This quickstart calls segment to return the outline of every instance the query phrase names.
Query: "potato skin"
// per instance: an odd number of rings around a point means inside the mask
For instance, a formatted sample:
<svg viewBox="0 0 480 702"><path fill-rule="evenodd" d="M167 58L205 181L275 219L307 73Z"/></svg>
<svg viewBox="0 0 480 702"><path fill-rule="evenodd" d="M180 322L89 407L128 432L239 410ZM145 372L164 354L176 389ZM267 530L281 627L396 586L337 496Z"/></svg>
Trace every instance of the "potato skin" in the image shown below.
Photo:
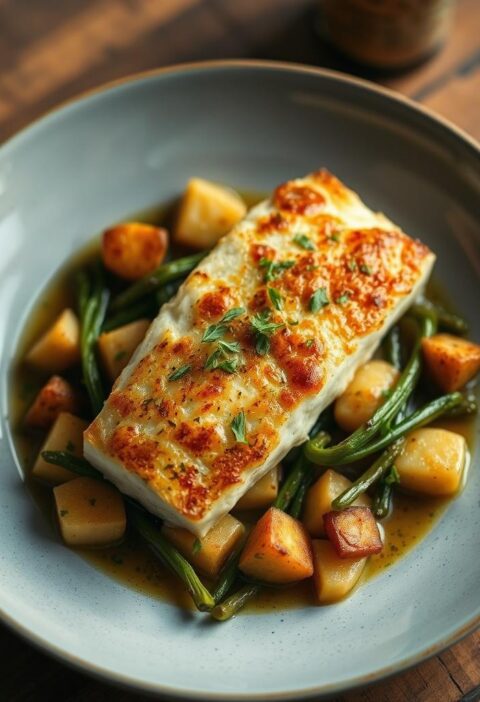
<svg viewBox="0 0 480 702"><path fill-rule="evenodd" d="M480 371L480 345L459 337L448 334L437 334L430 337L422 339L422 350L426 365L432 378L439 387L446 392L453 392L460 389Z"/></svg>
<svg viewBox="0 0 480 702"><path fill-rule="evenodd" d="M71 384L61 377L54 374L40 390L25 417L25 422L28 427L46 430L51 427L61 412L67 412L75 414L80 410L80 401L77 393Z"/></svg>
<svg viewBox="0 0 480 702"><path fill-rule="evenodd" d="M313 566L310 541L306 531L301 523L279 509L271 507L256 524L250 533L240 558L239 567L246 575L262 581L280 584L284 584L302 580L309 577L313 574Z"/></svg>
<svg viewBox="0 0 480 702"><path fill-rule="evenodd" d="M385 392L391 389L397 381L399 376L399 371L386 361L374 359L359 368L345 390L337 399L334 406L335 419L339 426L346 431L353 432L371 417L384 400Z"/></svg>
<svg viewBox="0 0 480 702"><path fill-rule="evenodd" d="M135 281L150 273L158 267L164 259L168 248L168 234L166 229L147 224L135 222L125 222L104 231L102 239L102 258L107 269L124 279L130 281Z"/></svg>
<svg viewBox="0 0 480 702"><path fill-rule="evenodd" d="M341 558L360 558L379 553L383 547L377 523L370 509L366 507L350 507L341 511L331 511L323 516L325 531L337 554Z"/></svg>

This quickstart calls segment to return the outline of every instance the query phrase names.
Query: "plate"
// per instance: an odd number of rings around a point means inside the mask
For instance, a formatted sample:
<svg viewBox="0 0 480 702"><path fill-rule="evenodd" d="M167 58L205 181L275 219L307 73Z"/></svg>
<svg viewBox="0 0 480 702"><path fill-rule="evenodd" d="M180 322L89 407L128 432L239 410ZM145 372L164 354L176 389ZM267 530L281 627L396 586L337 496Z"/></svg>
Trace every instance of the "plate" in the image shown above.
<svg viewBox="0 0 480 702"><path fill-rule="evenodd" d="M384 211L408 232L421 238L438 253L437 274L472 324L474 338L480 339L478 312L480 263L479 240L480 150L466 135L406 100L367 83L335 73L290 65L241 62L221 62L162 70L114 84L59 109L18 135L0 150L0 316L2 411L0 447L0 603L4 621L43 649L91 673L142 690L175 697L215 700L296 699L328 694L366 683L419 662L473 629L480 621L480 528L478 459L474 460L466 490L450 506L439 524L415 550L339 605L240 616L226 624L215 624L128 589L102 574L57 542L21 482L8 421L8 374L20 330L39 293L57 268L90 237L110 223L179 194L189 176L196 174L244 189L264 191L285 180L325 166L360 193L370 207Z"/></svg>

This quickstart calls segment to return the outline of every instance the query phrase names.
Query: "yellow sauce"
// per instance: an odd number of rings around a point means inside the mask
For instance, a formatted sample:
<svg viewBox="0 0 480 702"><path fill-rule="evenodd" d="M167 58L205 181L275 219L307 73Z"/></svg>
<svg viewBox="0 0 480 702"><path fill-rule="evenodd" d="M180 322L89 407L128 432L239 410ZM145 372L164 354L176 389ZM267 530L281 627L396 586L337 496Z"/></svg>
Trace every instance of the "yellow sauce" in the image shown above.
<svg viewBox="0 0 480 702"><path fill-rule="evenodd" d="M34 341L65 307L75 305L73 280L76 272L99 254L99 239L96 238L66 265L54 278L39 300L29 320L17 350L16 361L13 365L10 388L10 414L17 454L25 475L25 482L36 503L56 531L51 489L35 482L29 478L31 468L44 439L42 434L25 430L22 418L46 378L23 364L22 359ZM74 549L78 555L106 574L130 588L187 609L192 609L191 599L178 584L178 580L163 568L145 545L138 540L134 534L128 533L121 545L100 550ZM385 533L385 547L382 553L369 559L363 580L373 577L391 565L413 548L426 535L441 516L448 503L447 499L419 498L396 493L392 512L382 523ZM316 604L312 583L308 581L285 589L264 588L256 599L247 605L244 611L260 613ZM473 422L471 418L437 421L437 425L464 434L471 447L473 440ZM174 214L174 206L169 206L142 213L141 220L168 226ZM262 198L256 194L242 194L250 207ZM78 382L78 370L64 376ZM438 286L434 284L435 298L444 300L444 296L439 294Z"/></svg>

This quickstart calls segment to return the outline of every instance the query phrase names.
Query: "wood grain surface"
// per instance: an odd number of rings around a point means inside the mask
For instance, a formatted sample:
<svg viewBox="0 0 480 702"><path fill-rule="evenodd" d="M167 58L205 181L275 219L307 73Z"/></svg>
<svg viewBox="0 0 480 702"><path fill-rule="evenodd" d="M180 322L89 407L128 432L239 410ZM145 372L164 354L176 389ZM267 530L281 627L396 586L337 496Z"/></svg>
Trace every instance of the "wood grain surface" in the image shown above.
<svg viewBox="0 0 480 702"><path fill-rule="evenodd" d="M59 103L88 89L132 73L180 62L222 58L260 58L294 61L333 68L369 78L411 97L446 117L474 137L480 140L480 0L459 0L454 27L447 43L437 55L410 71L389 76L361 69L341 56L320 39L317 30L317 4L311 0L0 0L0 143ZM132 702L146 698L91 679L46 656L4 628L0 628L0 699L10 702L34 702L46 700L64 700L68 702ZM480 635L479 631L451 648L416 667L381 683L335 698L339 702L470 702L480 700Z"/></svg>

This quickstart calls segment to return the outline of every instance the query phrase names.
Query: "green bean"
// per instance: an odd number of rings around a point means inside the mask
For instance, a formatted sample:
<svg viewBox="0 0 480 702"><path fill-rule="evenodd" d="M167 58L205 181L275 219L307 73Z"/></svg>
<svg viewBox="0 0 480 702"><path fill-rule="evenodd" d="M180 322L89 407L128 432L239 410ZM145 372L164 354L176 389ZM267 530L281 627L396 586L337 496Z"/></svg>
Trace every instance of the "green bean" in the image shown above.
<svg viewBox="0 0 480 702"><path fill-rule="evenodd" d="M383 427L388 426L398 413L406 404L419 378L421 366L421 339L434 333L435 329L434 319L429 315L419 315L420 329L409 360L391 394L377 410L369 421L363 424L347 438L335 446L327 448L317 443L317 436L306 443L304 452L307 459L315 464L324 465L340 465L351 461L351 456L359 451L373 439Z"/></svg>
<svg viewBox="0 0 480 702"><path fill-rule="evenodd" d="M300 483L289 509L289 514L293 517L297 519L301 518L305 498L312 481L312 476L307 474Z"/></svg>
<svg viewBox="0 0 480 702"><path fill-rule="evenodd" d="M95 346L104 320L109 298L109 292L103 283L103 274L99 265L95 270L91 280L83 270L77 277L78 291L78 307L80 316L81 330L80 340L82 369L83 379L87 390L94 415L98 414L103 406L105 395L101 377L95 353Z"/></svg>
<svg viewBox="0 0 480 702"><path fill-rule="evenodd" d="M102 331L107 332L143 318L153 318L159 310L155 300L151 298L146 298L119 311L117 313L107 317L102 327Z"/></svg>
<svg viewBox="0 0 480 702"><path fill-rule="evenodd" d="M260 592L261 586L257 584L246 584L237 591L233 593L222 602L216 605L211 612L211 616L218 621L226 621L232 617Z"/></svg>
<svg viewBox="0 0 480 702"><path fill-rule="evenodd" d="M215 605L214 598L198 577L192 566L167 539L163 536L147 513L137 508L129 507L127 511L129 522L148 544L157 557L173 572L179 577L190 594L197 608L201 611L210 611Z"/></svg>
<svg viewBox="0 0 480 702"><path fill-rule="evenodd" d="M401 344L400 331L398 326L393 326L385 338L383 345L385 360L392 365L398 370L402 370L402 348Z"/></svg>
<svg viewBox="0 0 480 702"><path fill-rule="evenodd" d="M228 560L221 572L212 595L216 603L221 602L228 594L238 576L238 567L241 551L240 550L228 559Z"/></svg>
<svg viewBox="0 0 480 702"><path fill-rule="evenodd" d="M207 250L202 252L174 260L163 264L150 274L144 277L129 287L115 298L111 305L111 310L116 311L128 306L165 285L183 276L188 273L208 254Z"/></svg>
<svg viewBox="0 0 480 702"><path fill-rule="evenodd" d="M128 504L127 509L128 523L140 534L164 565L177 575L184 584L191 596L197 608L201 611L210 611L215 603L212 596L200 580L191 565L179 552L159 531L152 517L143 507L127 496L123 495ZM85 459L77 457L67 452L53 451L44 451L41 456L48 462L65 468L82 476L88 476L96 479L103 480L102 474L90 465Z"/></svg>
<svg viewBox="0 0 480 702"><path fill-rule="evenodd" d="M478 410L478 403L477 399L473 393L462 394L462 401L451 409L446 412L444 416L455 418L453 417L471 416L477 414Z"/></svg>
<svg viewBox="0 0 480 702"><path fill-rule="evenodd" d="M303 479L310 470L304 456L300 455L290 472L283 485L273 505L279 509L287 511ZM317 435L316 439L317 445L323 447L327 445L330 440L330 436L327 432L323 431Z"/></svg>
<svg viewBox="0 0 480 702"><path fill-rule="evenodd" d="M400 483L400 478L397 470L393 464L390 469L386 474L379 482L377 490L372 503L372 512L377 519L382 519L389 515L393 494L394 485Z"/></svg>
<svg viewBox="0 0 480 702"><path fill-rule="evenodd" d="M396 440L402 437L409 432L432 422L461 403L462 401L462 394L458 392L454 392L440 397L430 402L403 420L398 424L393 426L388 433L365 446L351 453L348 457L340 459L335 465L343 465L358 461L370 455L383 450Z"/></svg>
<svg viewBox="0 0 480 702"><path fill-rule="evenodd" d="M351 505L361 494L365 492L389 470L396 458L402 450L404 445L404 439L399 439L392 444L373 464L370 468L366 471L347 489L332 501L332 509L337 510L341 510Z"/></svg>
<svg viewBox="0 0 480 702"><path fill-rule="evenodd" d="M444 330L459 335L463 335L469 332L469 326L466 320L457 314L449 312L440 305L429 300L426 299L412 306L411 311L416 314L423 314L427 311L436 316L439 327Z"/></svg>

